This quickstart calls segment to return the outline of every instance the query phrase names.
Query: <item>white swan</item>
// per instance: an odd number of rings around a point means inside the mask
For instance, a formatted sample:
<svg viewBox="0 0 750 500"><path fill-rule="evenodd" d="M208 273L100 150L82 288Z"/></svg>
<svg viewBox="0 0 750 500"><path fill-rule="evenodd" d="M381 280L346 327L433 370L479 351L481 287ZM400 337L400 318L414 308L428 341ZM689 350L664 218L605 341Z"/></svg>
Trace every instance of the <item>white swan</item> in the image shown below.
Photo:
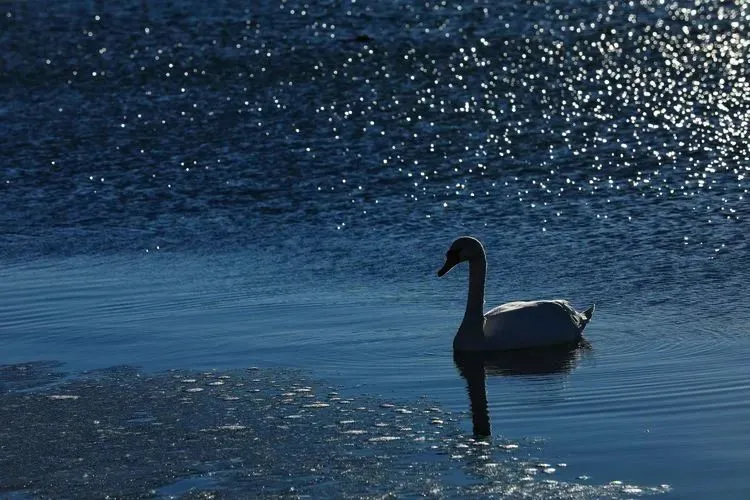
<svg viewBox="0 0 750 500"><path fill-rule="evenodd" d="M486 254L482 245L477 239L470 237L460 237L453 242L446 254L445 265L436 273L440 278L459 263L465 261L469 261L469 289L466 309L463 320L454 339L453 346L456 351L486 351L519 349L540 347L577 342L581 337L581 333L591 318L595 309L594 304L584 312L578 312L565 300L520 301L503 304L483 314L486 267Z"/></svg>

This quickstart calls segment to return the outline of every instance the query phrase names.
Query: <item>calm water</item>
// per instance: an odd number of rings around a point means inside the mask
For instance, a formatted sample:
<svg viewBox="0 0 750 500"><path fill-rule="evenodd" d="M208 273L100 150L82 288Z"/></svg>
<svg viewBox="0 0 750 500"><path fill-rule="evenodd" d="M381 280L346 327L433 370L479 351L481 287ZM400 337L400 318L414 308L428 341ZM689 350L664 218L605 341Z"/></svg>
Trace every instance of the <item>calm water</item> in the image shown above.
<svg viewBox="0 0 750 500"><path fill-rule="evenodd" d="M202 425L229 415L258 437L258 449L222 440L238 456L203 456L182 426L150 440L155 454L140 461L158 464L168 442L181 442L191 467L129 472L145 489L122 489L128 477L79 482L115 459L71 439L88 470L72 462L51 475L36 459L48 449L16 446L33 433L27 415L55 415L56 399L7 393L1 400L15 423L0 435L0 445L15 461L0 461L0 493L70 495L74 492L179 495L198 489L251 494L425 494L592 498L665 492L675 498L745 498L750 457L750 330L748 261L750 84L747 67L750 9L745 5L686 2L321 2L307 4L290 0L245 7L241 2L125 2L116 7L97 2L16 2L0 4L0 339L0 365L55 360L63 366L40 364L43 383L56 369L72 373L121 365L140 366L141 380L130 371L103 372L103 382L64 382L85 404L60 420L81 436L74 415L92 416L117 401L138 400L159 421L173 417L173 401L156 404L150 395L185 389L163 371L181 369L181 380L200 380L215 369L268 396L264 403L221 392L238 407L218 407L194 394L194 419ZM488 249L488 306L514 299L566 297L580 308L598 304L586 334L591 346L539 371L508 359L486 368L487 404L493 439L484 455L463 452L473 429L467 390L449 348L465 304L465 268L440 280L434 275L451 240L462 233L478 236ZM301 456L299 442L261 432L266 416L280 419L313 413L305 404L284 413L313 378L331 405L311 421L301 417L282 434L310 438ZM409 436L378 434L375 441L335 431L340 421L356 420L368 430L389 428L394 417ZM333 413L330 391L361 400L365 418ZM346 475L345 463L356 456L366 485ZM117 442L116 449L142 448L141 433ZM226 472L256 468L253 484ZM257 379L235 371L250 366L262 367ZM280 473L278 457L300 456ZM445 424L424 419L439 408ZM381 443L391 460L375 460ZM321 473L320 456L334 466ZM392 403L412 410L394 415Z"/></svg>

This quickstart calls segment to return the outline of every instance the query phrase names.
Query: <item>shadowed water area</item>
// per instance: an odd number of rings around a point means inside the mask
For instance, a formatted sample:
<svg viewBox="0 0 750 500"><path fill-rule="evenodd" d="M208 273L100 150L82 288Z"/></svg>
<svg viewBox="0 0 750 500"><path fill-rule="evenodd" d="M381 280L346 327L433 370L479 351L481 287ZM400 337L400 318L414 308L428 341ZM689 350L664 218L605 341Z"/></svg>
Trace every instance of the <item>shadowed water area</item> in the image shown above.
<svg viewBox="0 0 750 500"><path fill-rule="evenodd" d="M0 495L30 496L387 495L597 498L659 493L676 498L744 498L750 457L749 276L747 263L750 90L747 78L748 5L699 1L571 2L302 2L238 2L11 2L0 7L0 413ZM580 310L597 303L585 345L567 352L454 360L450 345L463 313L467 286L465 266L439 280L434 276L452 239L464 233L481 238L488 255L486 309L511 299L566 298Z"/></svg>

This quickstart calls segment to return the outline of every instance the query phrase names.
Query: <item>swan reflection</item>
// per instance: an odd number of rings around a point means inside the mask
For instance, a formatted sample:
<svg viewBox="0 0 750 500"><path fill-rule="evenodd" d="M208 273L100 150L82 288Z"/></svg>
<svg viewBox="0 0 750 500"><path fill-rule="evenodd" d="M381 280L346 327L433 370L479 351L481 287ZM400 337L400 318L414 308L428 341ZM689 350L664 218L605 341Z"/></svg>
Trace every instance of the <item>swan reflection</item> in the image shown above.
<svg viewBox="0 0 750 500"><path fill-rule="evenodd" d="M454 351L453 360L461 376L466 380L471 410L474 436L491 436L491 429L486 390L486 376L528 376L570 373L577 365L583 352L590 349L590 345L584 341L573 345L559 346L540 349L492 352L468 352Z"/></svg>

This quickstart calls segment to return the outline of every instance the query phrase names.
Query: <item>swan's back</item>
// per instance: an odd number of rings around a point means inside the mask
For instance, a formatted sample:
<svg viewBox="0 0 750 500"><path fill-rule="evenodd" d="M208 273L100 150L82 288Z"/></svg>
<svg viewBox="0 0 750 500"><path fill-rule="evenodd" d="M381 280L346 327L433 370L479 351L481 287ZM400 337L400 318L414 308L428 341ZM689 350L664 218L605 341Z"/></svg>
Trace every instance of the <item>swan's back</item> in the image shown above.
<svg viewBox="0 0 750 500"><path fill-rule="evenodd" d="M484 329L485 341L490 349L518 349L574 342L580 339L581 333L593 313L593 308L579 314L566 300L542 300L540 301L519 301L507 303L494 308L486 313Z"/></svg>
<svg viewBox="0 0 750 500"><path fill-rule="evenodd" d="M565 300L537 300L535 301L519 301L509 302L496 307L485 313L485 317L488 317L500 314L508 314L516 312L533 312L539 314L557 314L561 312L570 316L578 316L578 314L570 303Z"/></svg>

